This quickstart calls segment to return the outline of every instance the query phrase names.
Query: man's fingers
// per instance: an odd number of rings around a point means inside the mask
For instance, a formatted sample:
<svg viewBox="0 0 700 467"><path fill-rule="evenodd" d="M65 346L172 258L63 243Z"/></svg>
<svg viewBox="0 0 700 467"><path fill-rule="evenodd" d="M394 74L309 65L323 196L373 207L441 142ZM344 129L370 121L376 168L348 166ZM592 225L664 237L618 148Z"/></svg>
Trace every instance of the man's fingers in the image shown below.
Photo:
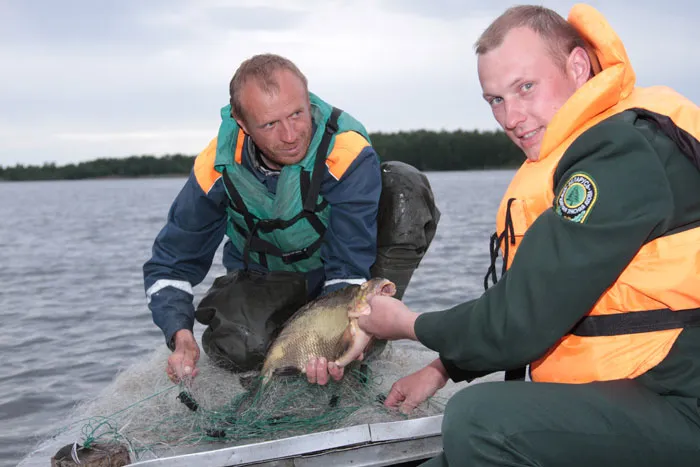
<svg viewBox="0 0 700 467"><path fill-rule="evenodd" d="M307 377L307 381L312 384L326 385L329 381L329 376L335 380L338 381L343 378L344 373L344 369L335 364L335 362L328 362L326 358L322 357L311 357L307 363L305 370Z"/></svg>
<svg viewBox="0 0 700 467"><path fill-rule="evenodd" d="M187 379L192 377L193 368L189 365L185 365L181 362L175 364L175 373L178 379L178 380L182 380Z"/></svg>
<svg viewBox="0 0 700 467"><path fill-rule="evenodd" d="M198 374L198 370L195 365L195 360L192 356L185 353L176 351L168 359L168 364L166 368L167 375L172 382L177 383L184 381L189 382Z"/></svg>
<svg viewBox="0 0 700 467"><path fill-rule="evenodd" d="M344 374L344 368L342 367L337 366L334 362L329 362L328 365L328 371L331 376L335 381L339 381L343 378Z"/></svg>
<svg viewBox="0 0 700 467"><path fill-rule="evenodd" d="M407 398L399 407L399 411L402 413L407 415L411 413L417 406L417 404L409 398Z"/></svg>
<svg viewBox="0 0 700 467"><path fill-rule="evenodd" d="M176 383L178 382L177 378L174 372L170 366L171 365L167 365L166 368L166 373L171 382Z"/></svg>
<svg viewBox="0 0 700 467"><path fill-rule="evenodd" d="M317 383L320 385L326 385L328 382L328 361L322 357L318 359L316 367L317 379Z"/></svg>
<svg viewBox="0 0 700 467"><path fill-rule="evenodd" d="M404 401L405 397L399 390L394 387L392 387L390 391L385 400L384 405L388 407L398 407L400 403Z"/></svg>
<svg viewBox="0 0 700 467"><path fill-rule="evenodd" d="M316 366L317 360L316 358L312 358L307 362L306 369L307 381L312 384L315 384L316 382L317 377L316 372Z"/></svg>

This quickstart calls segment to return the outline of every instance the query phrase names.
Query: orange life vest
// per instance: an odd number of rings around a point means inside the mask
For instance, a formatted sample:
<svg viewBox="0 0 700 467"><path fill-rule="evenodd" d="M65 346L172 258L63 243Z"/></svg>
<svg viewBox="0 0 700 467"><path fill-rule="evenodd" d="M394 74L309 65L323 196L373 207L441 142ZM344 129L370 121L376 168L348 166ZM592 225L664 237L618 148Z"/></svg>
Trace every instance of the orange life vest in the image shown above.
<svg viewBox="0 0 700 467"><path fill-rule="evenodd" d="M537 162L526 161L516 173L500 205L497 220L497 232L504 233L508 228L507 245L501 246L509 268L525 232L540 214L553 207L554 194L553 177L555 169L566 150L582 133L611 116L633 108L660 120L688 141L677 141L684 150L700 152L700 108L668 87L635 88L635 75L620 39L599 12L587 5L577 5L571 10L568 20L592 45L602 69L567 101L548 125ZM658 238L644 245L616 281L597 301L587 316L610 315L652 310L684 310L700 308L700 227ZM581 336L572 334L565 336L541 358L530 365L532 381L549 382L580 383L637 377L660 363L667 355L682 330L677 329L618 335Z"/></svg>

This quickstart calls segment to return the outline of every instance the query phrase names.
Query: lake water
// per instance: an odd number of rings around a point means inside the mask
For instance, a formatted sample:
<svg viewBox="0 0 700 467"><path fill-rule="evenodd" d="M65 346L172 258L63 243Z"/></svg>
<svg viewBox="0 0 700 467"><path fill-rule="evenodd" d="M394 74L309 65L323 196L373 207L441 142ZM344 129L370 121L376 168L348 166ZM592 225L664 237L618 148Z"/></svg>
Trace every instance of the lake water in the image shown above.
<svg viewBox="0 0 700 467"><path fill-rule="evenodd" d="M115 376L165 344L161 332L152 322L143 291L142 265L149 257L153 239L164 224L168 208L185 180L180 178L0 183L0 311L2 318L0 381L0 466L14 466L40 442L53 435L75 405L96 396ZM428 173L442 217L434 240L403 299L415 311L431 311L446 308L479 295L483 289L483 277L488 265L488 242L495 223L495 210L514 171ZM198 301L216 276L224 273L218 252L208 278L194 289ZM195 327L198 339L203 328Z"/></svg>

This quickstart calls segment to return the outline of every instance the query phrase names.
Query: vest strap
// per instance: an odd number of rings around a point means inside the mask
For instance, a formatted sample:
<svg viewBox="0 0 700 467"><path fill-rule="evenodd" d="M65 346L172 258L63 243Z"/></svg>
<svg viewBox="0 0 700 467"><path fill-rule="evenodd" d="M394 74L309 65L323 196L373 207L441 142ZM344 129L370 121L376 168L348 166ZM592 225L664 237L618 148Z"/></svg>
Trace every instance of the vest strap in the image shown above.
<svg viewBox="0 0 700 467"><path fill-rule="evenodd" d="M249 230L253 229L255 222L255 218L248 210L240 194L233 184L229 176L226 168L224 168L222 172L225 187L229 197L229 203L231 208L243 215L244 219Z"/></svg>
<svg viewBox="0 0 700 467"><path fill-rule="evenodd" d="M513 369L505 371L505 375L504 380L507 381L524 381L526 374L526 367L520 367L522 368Z"/></svg>
<svg viewBox="0 0 700 467"><path fill-rule="evenodd" d="M491 235L490 244L490 265L484 278L484 289L488 291L490 278L494 286L498 281L496 269L496 262L498 257L498 253L502 243L505 241L504 246L504 251L501 277L506 273L509 256L509 244L515 245L515 235L511 212L511 206L516 198L510 198L507 203L507 207L505 221L505 229L499 236L497 232Z"/></svg>
<svg viewBox="0 0 700 467"><path fill-rule="evenodd" d="M610 336L643 333L700 326L700 308L673 311L669 309L661 309L623 313L612 315L605 315L585 316L569 333L581 337Z"/></svg>
<svg viewBox="0 0 700 467"><path fill-rule="evenodd" d="M698 169L700 169L700 141L689 133L676 125L669 116L663 115L644 109L635 107L629 110L633 111L641 118L653 122L673 141Z"/></svg>
<svg viewBox="0 0 700 467"><path fill-rule="evenodd" d="M342 110L333 106L331 114L326 124L322 138L317 149L316 157L311 178L311 183L303 201L303 210L312 214L316 208L316 201L319 194L323 176L324 168L332 137L339 131L338 120Z"/></svg>
<svg viewBox="0 0 700 467"><path fill-rule="evenodd" d="M317 216L312 212L303 210L300 214L303 217L307 219L307 220L320 236L324 235L326 228ZM303 196L302 203L305 204L311 189L311 178L308 171L300 171L300 190ZM321 212L327 205L329 203L325 199L316 206L316 212Z"/></svg>
<svg viewBox="0 0 700 467"><path fill-rule="evenodd" d="M257 229L254 229L252 235L248 235L248 233L243 227L234 222L235 229L242 235L247 235L244 256L244 260L248 259L251 251L258 253L262 260L267 255L271 255L279 257L286 265L312 257L316 250L318 250L323 242L323 238L320 237L308 246L301 249L289 252L285 252L275 245L257 236ZM266 261L262 266L267 267ZM256 226L260 226L259 222ZM248 262L246 261L246 267Z"/></svg>

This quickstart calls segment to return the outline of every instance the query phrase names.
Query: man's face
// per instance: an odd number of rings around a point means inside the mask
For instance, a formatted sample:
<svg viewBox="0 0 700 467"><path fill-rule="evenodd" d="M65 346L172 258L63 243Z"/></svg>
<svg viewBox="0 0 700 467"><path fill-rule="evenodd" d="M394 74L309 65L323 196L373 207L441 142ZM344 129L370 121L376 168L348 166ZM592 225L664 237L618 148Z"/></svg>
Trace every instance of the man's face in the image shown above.
<svg viewBox="0 0 700 467"><path fill-rule="evenodd" d="M540 36L529 28L522 27L509 31L500 46L478 57L478 73L484 97L491 107L494 116L511 140L524 151L527 158L533 161L538 160L541 145L547 126L555 114L580 86L574 67L569 59L565 70L554 61L548 48Z"/></svg>
<svg viewBox="0 0 700 467"><path fill-rule="evenodd" d="M275 78L279 86L279 91L274 91L270 94L265 92L254 79L247 81L241 89L241 104L244 114L238 122L246 133L250 135L256 145L262 152L271 168L278 169L282 166L294 164L302 160L307 152L312 134L312 121L309 97L302 80L288 70L280 70L275 73Z"/></svg>

